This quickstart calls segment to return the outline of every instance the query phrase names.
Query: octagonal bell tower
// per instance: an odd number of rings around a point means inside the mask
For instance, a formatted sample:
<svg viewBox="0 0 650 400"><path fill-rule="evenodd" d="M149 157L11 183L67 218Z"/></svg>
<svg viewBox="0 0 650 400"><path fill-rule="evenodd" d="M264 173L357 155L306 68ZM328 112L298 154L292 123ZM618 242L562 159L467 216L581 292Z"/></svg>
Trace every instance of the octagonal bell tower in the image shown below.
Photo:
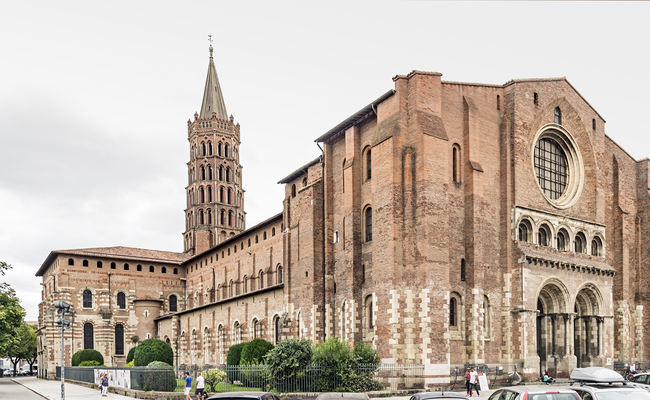
<svg viewBox="0 0 650 400"><path fill-rule="evenodd" d="M188 139L190 146L190 159L188 163L188 184L186 188L187 206L185 210L186 227L184 234L184 251L193 254L198 254L245 230L244 193L242 186L242 167L239 163L240 133L240 124L235 124L232 116L228 117L213 58L213 49L211 45L208 71L200 113L194 113L194 121L188 120Z"/></svg>

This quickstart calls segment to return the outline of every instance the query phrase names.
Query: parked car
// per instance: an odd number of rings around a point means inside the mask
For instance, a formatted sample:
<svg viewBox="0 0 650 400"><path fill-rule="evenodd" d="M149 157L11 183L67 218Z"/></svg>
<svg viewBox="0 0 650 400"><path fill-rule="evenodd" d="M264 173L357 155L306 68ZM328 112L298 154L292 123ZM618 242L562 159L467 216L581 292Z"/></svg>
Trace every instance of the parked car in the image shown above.
<svg viewBox="0 0 650 400"><path fill-rule="evenodd" d="M632 386L643 389L647 391L650 391L650 373L640 373L632 376L629 380L629 384Z"/></svg>
<svg viewBox="0 0 650 400"><path fill-rule="evenodd" d="M591 367L587 368L577 368L572 371L571 378L574 382L568 389L573 390L580 395L583 400L650 400L650 393L640 388L633 387L631 383L626 381L624 377L615 371L601 367Z"/></svg>
<svg viewBox="0 0 650 400"><path fill-rule="evenodd" d="M560 389L545 385L543 386L516 386L499 389L492 394L489 398L489 400L580 400L579 395L574 390L564 389Z"/></svg>
<svg viewBox="0 0 650 400"><path fill-rule="evenodd" d="M317 400L369 400L368 394L364 393L357 393L335 392L326 392L318 395Z"/></svg>
<svg viewBox="0 0 650 400"><path fill-rule="evenodd" d="M463 398L467 397L463 394L452 392L421 392L423 393L418 393L411 396L410 400L421 400L440 399L453 398L451 399L458 398Z"/></svg>
<svg viewBox="0 0 650 400"><path fill-rule="evenodd" d="M271 393L267 392L224 392L226 393L221 393L210 396L207 400L280 400L277 396Z"/></svg>

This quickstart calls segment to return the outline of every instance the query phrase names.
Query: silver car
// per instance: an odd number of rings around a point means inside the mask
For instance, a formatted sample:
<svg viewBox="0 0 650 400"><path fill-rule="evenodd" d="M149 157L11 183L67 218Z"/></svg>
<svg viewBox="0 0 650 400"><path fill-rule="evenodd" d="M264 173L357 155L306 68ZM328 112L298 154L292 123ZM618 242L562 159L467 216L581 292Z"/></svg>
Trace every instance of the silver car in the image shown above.
<svg viewBox="0 0 650 400"><path fill-rule="evenodd" d="M575 391L564 388L558 388L551 386L546 385L542 386L516 386L499 389L492 394L489 398L489 400L580 400L580 398Z"/></svg>
<svg viewBox="0 0 650 400"><path fill-rule="evenodd" d="M638 373L640 374L636 374L629 379L629 384L632 386L637 387L643 389L647 391L650 391L650 373Z"/></svg>
<svg viewBox="0 0 650 400"><path fill-rule="evenodd" d="M583 400L650 400L650 393L642 389L627 386L617 385L604 385L599 385L572 386L570 389L575 391L580 395Z"/></svg>

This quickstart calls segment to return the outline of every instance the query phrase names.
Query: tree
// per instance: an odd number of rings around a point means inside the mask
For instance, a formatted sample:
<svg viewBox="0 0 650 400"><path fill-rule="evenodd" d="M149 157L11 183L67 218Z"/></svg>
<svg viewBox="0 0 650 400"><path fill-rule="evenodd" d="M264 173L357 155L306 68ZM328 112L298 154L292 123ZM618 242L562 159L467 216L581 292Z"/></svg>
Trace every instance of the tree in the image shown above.
<svg viewBox="0 0 650 400"><path fill-rule="evenodd" d="M17 366L21 359L27 360L30 364L30 373L31 371L31 366L35 361L37 350L37 339L33 327L24 323L22 323L17 330L17 338L9 346L7 350L7 355L10 359L13 365L14 375L16 375Z"/></svg>
<svg viewBox="0 0 650 400"><path fill-rule="evenodd" d="M135 366L147 366L154 361L161 361L173 366L173 350L169 344L159 339L154 338L150 338L139 343L134 352L134 357L133 361Z"/></svg>
<svg viewBox="0 0 650 400"><path fill-rule="evenodd" d="M15 294L15 292L7 283L3 282L0 285L0 357L4 357L8 355L7 351L12 344L18 340L18 328L21 326L25 313L24 309L20 306L19 301ZM4 276L6 271L12 268L10 264L0 261L0 275Z"/></svg>
<svg viewBox="0 0 650 400"><path fill-rule="evenodd" d="M104 365L104 360L103 355L99 351L92 349L85 349L77 352L72 356L71 363L72 366L80 366L82 362L89 361L97 361L99 365Z"/></svg>

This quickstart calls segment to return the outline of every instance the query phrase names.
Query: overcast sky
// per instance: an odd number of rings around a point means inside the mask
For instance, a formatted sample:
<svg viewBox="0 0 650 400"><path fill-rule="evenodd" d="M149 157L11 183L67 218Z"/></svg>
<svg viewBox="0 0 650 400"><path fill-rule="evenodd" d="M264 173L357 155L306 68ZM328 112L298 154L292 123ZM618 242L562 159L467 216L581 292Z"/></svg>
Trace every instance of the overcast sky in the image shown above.
<svg viewBox="0 0 650 400"><path fill-rule="evenodd" d="M606 133L637 159L650 156L646 119L650 108L648 61L650 2L410 2L404 1L328 2L234 1L137 2L5 1L0 12L0 259L15 267L5 278L17 291L29 320L37 320L41 289L35 273L51 250L120 245L182 252L183 211L185 204L186 166L189 156L185 122L200 108L208 63L208 33L213 34L216 65L227 109L241 125L241 159L248 227L282 211L283 188L276 182L320 153L313 140L394 86L391 77L415 70L442 72L444 80L502 84L511 79L565 76L607 121Z"/></svg>

